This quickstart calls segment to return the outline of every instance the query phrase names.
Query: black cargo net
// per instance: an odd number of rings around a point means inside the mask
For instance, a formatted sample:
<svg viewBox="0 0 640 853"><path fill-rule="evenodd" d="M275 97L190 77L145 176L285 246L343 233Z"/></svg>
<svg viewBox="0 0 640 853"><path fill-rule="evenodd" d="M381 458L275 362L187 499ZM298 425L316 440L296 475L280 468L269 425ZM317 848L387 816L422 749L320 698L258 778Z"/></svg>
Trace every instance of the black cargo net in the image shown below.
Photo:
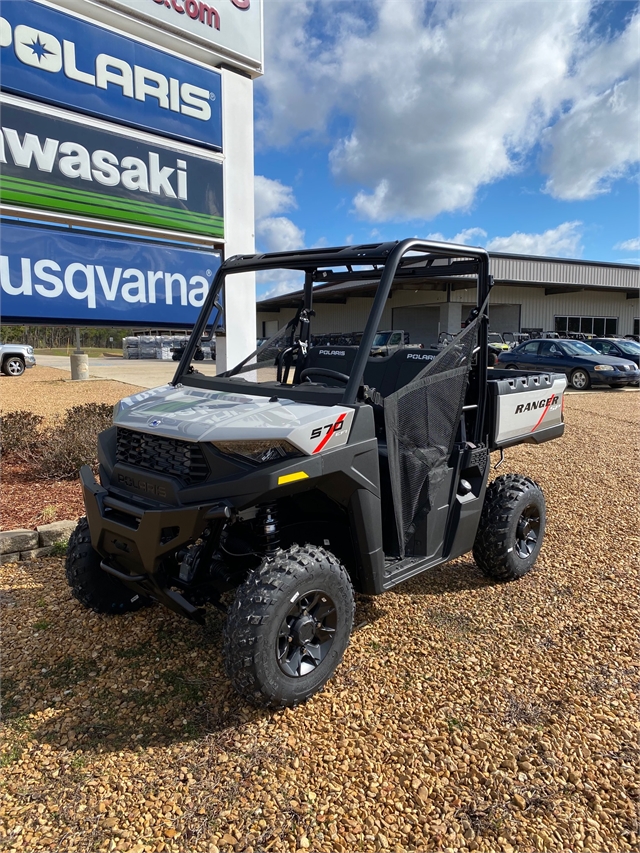
<svg viewBox="0 0 640 853"><path fill-rule="evenodd" d="M478 319L475 319L447 345L445 349L416 376L413 381L384 399L384 412L393 500L400 547L400 556L404 556L407 543L420 520L424 519L431 508L430 498L436 485L443 477L451 454L462 412L474 348L477 340Z"/></svg>

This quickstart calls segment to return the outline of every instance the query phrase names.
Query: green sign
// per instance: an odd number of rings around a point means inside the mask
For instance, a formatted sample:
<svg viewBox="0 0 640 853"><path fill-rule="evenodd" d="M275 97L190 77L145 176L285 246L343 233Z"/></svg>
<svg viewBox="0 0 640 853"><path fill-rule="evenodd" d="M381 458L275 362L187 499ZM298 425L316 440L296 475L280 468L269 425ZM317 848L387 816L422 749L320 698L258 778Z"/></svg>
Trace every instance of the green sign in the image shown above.
<svg viewBox="0 0 640 853"><path fill-rule="evenodd" d="M219 238L223 238L223 168L220 161L187 153L177 144L170 147L145 141L133 133L127 134L70 119L53 108L47 108L47 114L11 103L2 103L0 143L0 200L5 203L94 218L98 218Z"/></svg>

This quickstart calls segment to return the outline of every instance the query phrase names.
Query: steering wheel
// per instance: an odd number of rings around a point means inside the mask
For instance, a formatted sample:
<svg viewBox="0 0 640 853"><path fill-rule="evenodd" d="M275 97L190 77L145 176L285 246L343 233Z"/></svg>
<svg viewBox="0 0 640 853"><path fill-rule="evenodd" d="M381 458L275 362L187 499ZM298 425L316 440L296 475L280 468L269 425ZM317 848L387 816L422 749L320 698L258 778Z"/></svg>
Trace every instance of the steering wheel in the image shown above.
<svg viewBox="0 0 640 853"><path fill-rule="evenodd" d="M349 381L349 376L343 373L329 369L319 368L307 368L300 373L300 380L303 381L313 375L323 376L329 378L335 379L345 384L346 385Z"/></svg>

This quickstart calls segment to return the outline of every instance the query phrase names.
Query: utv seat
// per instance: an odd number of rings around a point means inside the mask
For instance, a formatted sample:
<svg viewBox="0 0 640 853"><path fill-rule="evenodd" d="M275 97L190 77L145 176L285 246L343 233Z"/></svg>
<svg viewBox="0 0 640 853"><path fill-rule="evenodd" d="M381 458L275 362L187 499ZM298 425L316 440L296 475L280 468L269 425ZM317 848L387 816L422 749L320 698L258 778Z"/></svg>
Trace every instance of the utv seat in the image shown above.
<svg viewBox="0 0 640 853"><path fill-rule="evenodd" d="M408 384L428 365L436 353L425 350L412 350L402 349L386 357L373 357L368 360L363 379L364 384L371 388L375 388L380 394L384 398Z"/></svg>
<svg viewBox="0 0 640 853"><path fill-rule="evenodd" d="M305 363L304 369L331 370L349 376L358 350L357 346L323 345L311 347L308 351ZM344 383L334 378L319 375L315 377L308 377L313 381L332 387L344 387Z"/></svg>
<svg viewBox="0 0 640 853"><path fill-rule="evenodd" d="M411 350L401 349L389 356L369 358L364 372L363 383L370 388L375 390L384 398L411 382L424 368L437 353L426 350ZM327 369L349 376L359 347L353 346L312 346L308 351L304 369ZM344 383L329 377L318 376L316 381L334 387L341 387Z"/></svg>

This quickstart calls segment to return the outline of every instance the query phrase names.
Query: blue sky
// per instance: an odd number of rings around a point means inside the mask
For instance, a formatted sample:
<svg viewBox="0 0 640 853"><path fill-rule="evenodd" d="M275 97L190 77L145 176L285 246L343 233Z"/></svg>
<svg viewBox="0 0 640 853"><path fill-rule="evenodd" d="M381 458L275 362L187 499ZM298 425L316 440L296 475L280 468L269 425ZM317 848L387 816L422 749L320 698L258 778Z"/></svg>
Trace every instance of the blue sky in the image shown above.
<svg viewBox="0 0 640 853"><path fill-rule="evenodd" d="M271 251L422 236L486 246L489 250L634 263L640 258L639 200L640 80L640 17L638 3L585 0L308 0L265 0L265 76L255 83L256 151L256 249ZM260 285L259 295L286 290L286 280Z"/></svg>

